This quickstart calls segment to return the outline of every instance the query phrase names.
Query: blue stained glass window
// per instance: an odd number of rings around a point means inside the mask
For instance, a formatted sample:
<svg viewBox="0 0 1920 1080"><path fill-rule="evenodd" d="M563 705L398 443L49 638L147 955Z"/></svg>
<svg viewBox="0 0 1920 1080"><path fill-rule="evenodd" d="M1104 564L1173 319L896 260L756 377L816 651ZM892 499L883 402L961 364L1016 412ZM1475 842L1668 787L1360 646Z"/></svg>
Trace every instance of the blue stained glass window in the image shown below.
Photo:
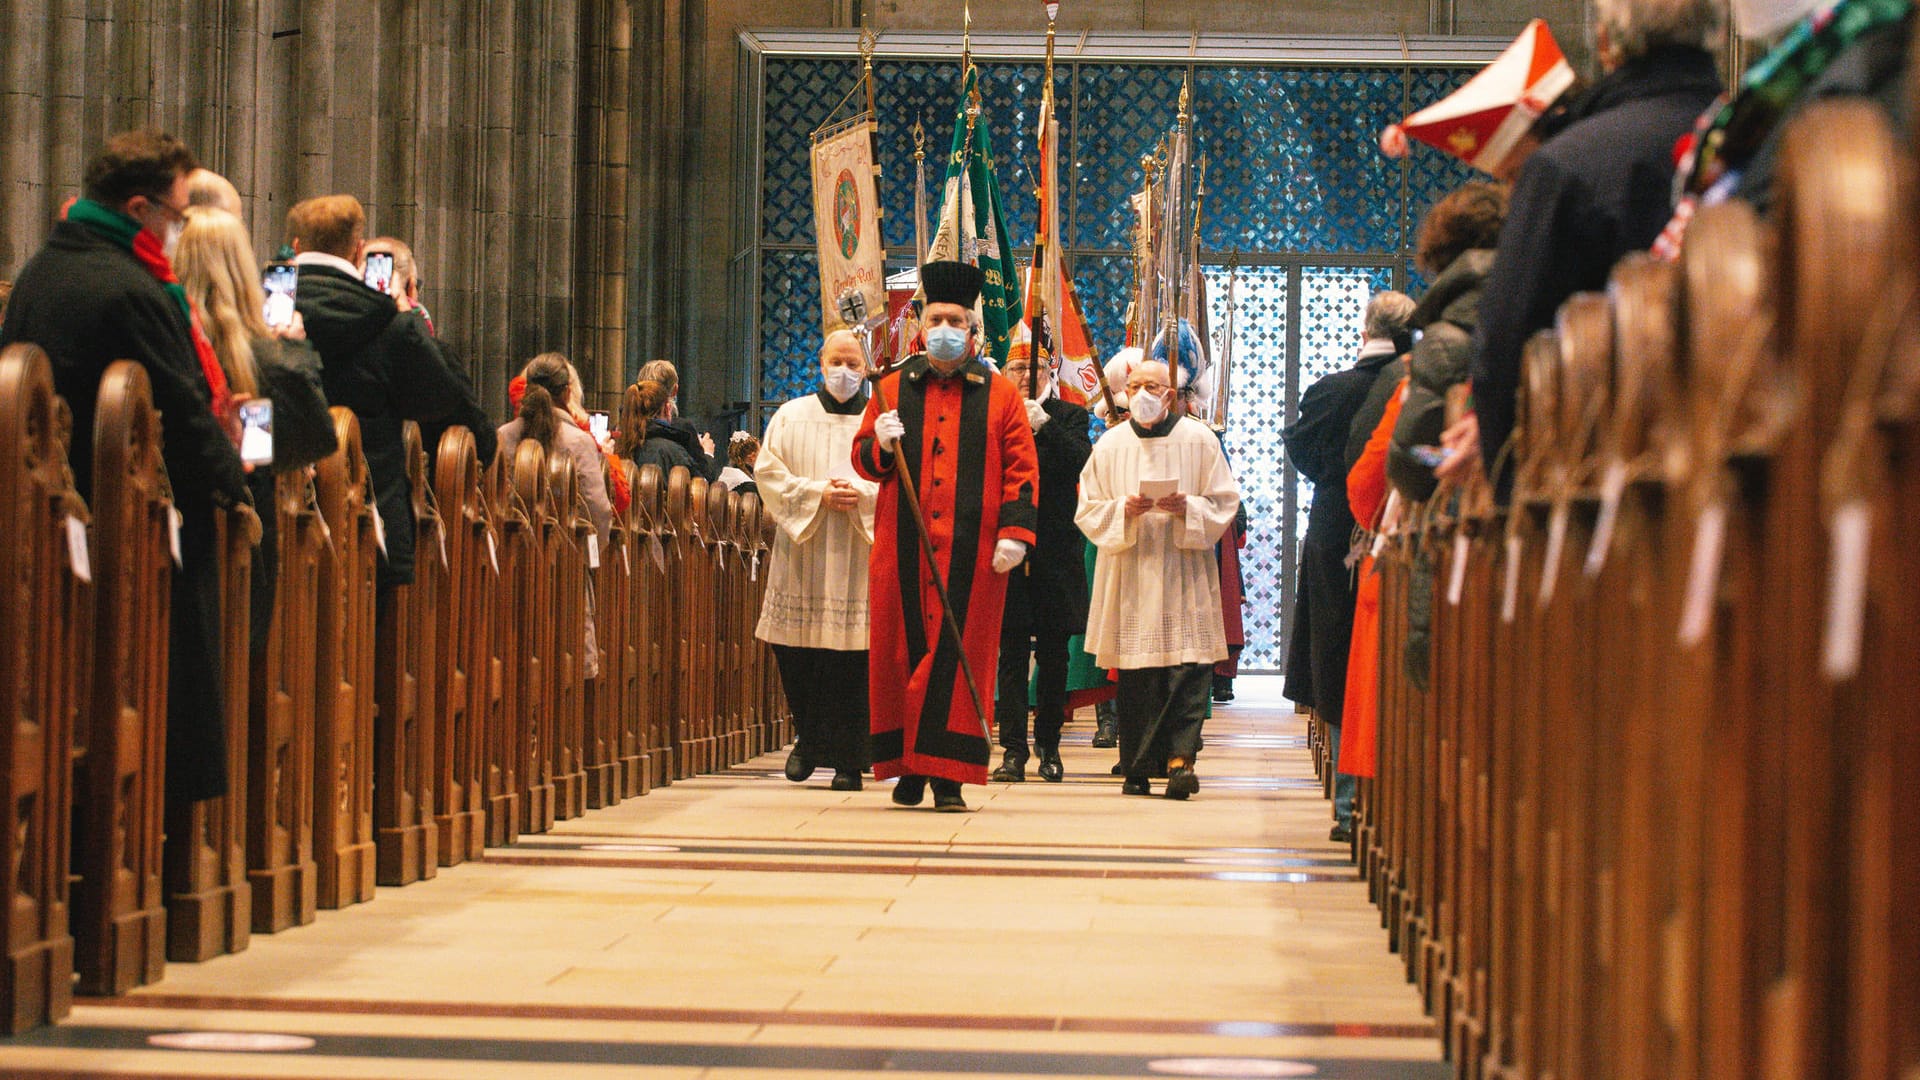
<svg viewBox="0 0 1920 1080"><path fill-rule="evenodd" d="M767 252L763 254L760 351L761 359L760 398L770 409L816 388L818 380L818 352L823 340L820 315L820 289L817 259L813 252Z"/></svg>
<svg viewBox="0 0 1920 1080"><path fill-rule="evenodd" d="M1240 662L1251 671L1284 667L1280 623L1283 608L1290 608L1287 571L1292 543L1284 526L1284 491L1290 474L1280 437L1286 418L1288 366L1286 353L1289 270L1284 267L1243 267L1238 271L1233 329L1234 342L1225 443L1249 519L1248 543L1241 553L1241 572L1247 605L1243 612L1247 642ZM1230 272L1224 267L1208 267L1209 322L1218 334L1226 331Z"/></svg>

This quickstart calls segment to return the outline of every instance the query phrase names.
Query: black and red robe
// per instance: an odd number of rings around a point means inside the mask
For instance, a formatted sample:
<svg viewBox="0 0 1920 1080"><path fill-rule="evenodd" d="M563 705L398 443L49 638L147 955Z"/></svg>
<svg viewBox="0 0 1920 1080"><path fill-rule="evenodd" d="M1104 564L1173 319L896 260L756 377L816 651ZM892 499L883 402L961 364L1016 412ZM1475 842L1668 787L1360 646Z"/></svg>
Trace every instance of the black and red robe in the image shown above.
<svg viewBox="0 0 1920 1080"><path fill-rule="evenodd" d="M976 784L986 784L990 746L954 649L908 502L901 496L893 455L878 448L873 425L887 403L897 409L906 431L899 449L912 468L941 576L945 581L983 710L991 717L993 686L1007 577L992 570L991 561L998 539L1034 544L1038 472L1034 439L1019 390L1008 380L975 361L944 377L935 373L925 355L915 355L880 380L853 445L853 466L861 475L880 483L870 570L870 704L874 777L920 775Z"/></svg>

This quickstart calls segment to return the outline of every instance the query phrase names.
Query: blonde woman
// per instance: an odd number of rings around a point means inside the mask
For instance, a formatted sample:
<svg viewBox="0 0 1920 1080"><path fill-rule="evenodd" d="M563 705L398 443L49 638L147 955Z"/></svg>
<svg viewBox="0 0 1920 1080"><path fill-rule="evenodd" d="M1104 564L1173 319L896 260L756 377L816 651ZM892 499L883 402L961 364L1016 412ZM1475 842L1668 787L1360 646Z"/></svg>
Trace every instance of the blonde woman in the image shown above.
<svg viewBox="0 0 1920 1080"><path fill-rule="evenodd" d="M273 403L274 460L271 469L254 469L247 478L263 527L260 550L254 562L253 645L262 649L272 612L277 559L274 505L274 474L304 467L331 454L338 445L320 382L320 357L306 341L304 327L297 310L288 325L270 329L264 318L265 297L249 234L242 220L227 211L211 207L189 207L172 263L236 398L267 396Z"/></svg>

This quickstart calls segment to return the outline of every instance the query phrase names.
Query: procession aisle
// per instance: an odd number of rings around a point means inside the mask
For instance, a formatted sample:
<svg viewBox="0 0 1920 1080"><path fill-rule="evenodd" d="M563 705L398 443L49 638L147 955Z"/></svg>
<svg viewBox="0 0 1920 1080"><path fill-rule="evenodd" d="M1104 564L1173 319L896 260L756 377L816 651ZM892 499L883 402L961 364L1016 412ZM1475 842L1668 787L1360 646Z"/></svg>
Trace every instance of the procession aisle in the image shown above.
<svg viewBox="0 0 1920 1080"><path fill-rule="evenodd" d="M1120 796L1113 751L1090 748L1091 709L1066 730L1067 782L967 788L972 815L894 808L884 784L851 795L828 791L826 770L802 788L784 781L779 753L564 823L552 832L357 906L210 963L169 965L164 982L116 1001L83 1001L64 1025L0 1044L0 1072L10 1077L100 1075L358 1077L680 1076L888 1073L1443 1078L1436 1041L1344 853L1327 841L1328 813L1312 776L1303 723L1277 695L1278 680L1241 679L1241 698L1207 722L1201 793L1188 803ZM190 1048L258 1046L251 1054Z"/></svg>

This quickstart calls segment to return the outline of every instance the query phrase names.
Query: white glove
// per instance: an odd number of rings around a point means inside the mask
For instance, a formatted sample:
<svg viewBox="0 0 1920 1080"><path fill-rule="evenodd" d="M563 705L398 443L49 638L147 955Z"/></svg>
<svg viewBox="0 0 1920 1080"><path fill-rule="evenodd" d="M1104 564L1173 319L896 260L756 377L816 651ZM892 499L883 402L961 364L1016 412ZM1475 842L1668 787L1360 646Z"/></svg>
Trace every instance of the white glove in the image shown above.
<svg viewBox="0 0 1920 1080"><path fill-rule="evenodd" d="M896 448L906 432L897 410L891 410L881 414L876 418L874 430L877 442L881 448L891 452Z"/></svg>
<svg viewBox="0 0 1920 1080"><path fill-rule="evenodd" d="M1040 401L1029 398L1024 400L1028 420L1033 430L1037 431L1051 418L1044 409Z"/></svg>
<svg viewBox="0 0 1920 1080"><path fill-rule="evenodd" d="M1028 548L1025 543L1012 539L1002 539L997 542L991 565L995 573L1006 574L1016 567L1025 559Z"/></svg>

